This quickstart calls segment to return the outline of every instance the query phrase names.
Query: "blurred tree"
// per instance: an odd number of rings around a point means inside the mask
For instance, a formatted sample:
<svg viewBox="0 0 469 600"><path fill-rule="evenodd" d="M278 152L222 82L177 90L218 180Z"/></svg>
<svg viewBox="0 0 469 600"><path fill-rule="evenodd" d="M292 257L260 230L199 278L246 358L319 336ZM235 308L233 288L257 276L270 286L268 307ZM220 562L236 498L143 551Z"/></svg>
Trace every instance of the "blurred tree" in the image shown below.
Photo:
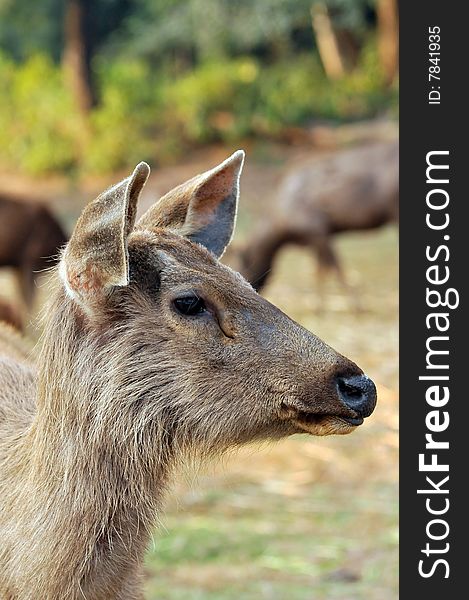
<svg viewBox="0 0 469 600"><path fill-rule="evenodd" d="M96 94L91 71L92 46L91 39L90 6L90 0L67 0L64 22L64 47L62 60L67 80L74 96L77 107L82 114L87 114L96 103Z"/></svg>
<svg viewBox="0 0 469 600"><path fill-rule="evenodd" d="M312 26L316 37L318 51L327 76L331 79L339 79L348 71L356 66L368 27L367 18L368 14L369 0L313 0L311 7Z"/></svg>
<svg viewBox="0 0 469 600"><path fill-rule="evenodd" d="M396 0L74 0L43 0L33 3L28 0L0 0L0 45L17 59L23 59L36 50L47 51L57 62L63 55L66 62L75 60L76 73L81 73L81 85L74 84L83 106L97 101L91 82L92 58L98 53L114 57L116 53L143 57L154 66L169 65L177 72L205 62L249 53L269 63L284 58L299 50L313 50L317 44L326 72L339 74L354 67L370 26L370 13L378 13L382 43L386 72L392 72L392 37L396 32L397 22L393 25ZM311 17L318 14L314 28L316 35L311 35ZM81 10L83 26L79 25ZM84 93L86 80L89 90Z"/></svg>
<svg viewBox="0 0 469 600"><path fill-rule="evenodd" d="M377 42L381 66L383 72L386 85L390 86L398 74L398 40L399 36L398 11L398 0L313 0L313 5L323 5L330 17L332 34L335 38L339 54L342 58L343 66L349 69L356 64L360 50L366 38L370 25L377 30Z"/></svg>
<svg viewBox="0 0 469 600"><path fill-rule="evenodd" d="M131 6L131 0L66 0L63 27L63 41L62 62L67 79L78 109L85 116L98 102L98 96L92 70L92 61L94 56L100 49L111 35L118 29L120 24L129 13Z"/></svg>
<svg viewBox="0 0 469 600"><path fill-rule="evenodd" d="M327 6L321 2L316 2L311 8L312 24L316 37L318 50L327 76L331 79L337 79L341 77L345 74L345 63L339 45L339 41L330 17Z"/></svg>
<svg viewBox="0 0 469 600"><path fill-rule="evenodd" d="M119 29L120 25L131 13L138 1L134 0L44 0L35 3L28 0L0 0L0 47L6 50L16 60L21 61L38 52L42 52L51 56L57 62L62 59L67 71L71 87L74 92L78 106L85 112L96 103L97 97L92 76L92 59Z"/></svg>
<svg viewBox="0 0 469 600"><path fill-rule="evenodd" d="M396 77L398 69L399 36L398 27L398 11L397 0L377 0L377 4L376 8L377 12L378 32L378 48L382 67L384 72L386 84L391 85Z"/></svg>
<svg viewBox="0 0 469 600"><path fill-rule="evenodd" d="M309 29L309 8L312 0L216 0L135 0L135 6L119 37L113 39L114 47L134 55L142 55L156 63L161 63L162 57L171 57L178 64L182 63L191 64L249 53L269 58L290 52L293 32L299 40L298 31ZM313 49L313 41L309 33L307 41L308 48Z"/></svg>

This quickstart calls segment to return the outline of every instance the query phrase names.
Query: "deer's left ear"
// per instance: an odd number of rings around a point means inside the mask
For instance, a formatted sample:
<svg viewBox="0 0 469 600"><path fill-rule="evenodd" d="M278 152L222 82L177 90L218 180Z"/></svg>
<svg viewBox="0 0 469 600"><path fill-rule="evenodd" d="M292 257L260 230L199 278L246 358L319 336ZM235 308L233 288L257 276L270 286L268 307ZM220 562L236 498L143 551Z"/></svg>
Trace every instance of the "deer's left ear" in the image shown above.
<svg viewBox="0 0 469 600"><path fill-rule="evenodd" d="M113 286L124 286L128 284L129 274L127 239L134 226L138 197L149 175L150 167L142 161L134 170L130 176L104 192L92 202L86 206L76 225L70 240L63 254L59 269L63 282L69 294L85 308L94 306Z"/></svg>
<svg viewBox="0 0 469 600"><path fill-rule="evenodd" d="M236 219L239 191L239 180L244 160L244 152L240 150L219 165L211 170L199 175L170 191L164 196L143 215L136 225L138 229L156 230L162 228L167 228L191 240L204 246L219 258L231 240L233 233Z"/></svg>

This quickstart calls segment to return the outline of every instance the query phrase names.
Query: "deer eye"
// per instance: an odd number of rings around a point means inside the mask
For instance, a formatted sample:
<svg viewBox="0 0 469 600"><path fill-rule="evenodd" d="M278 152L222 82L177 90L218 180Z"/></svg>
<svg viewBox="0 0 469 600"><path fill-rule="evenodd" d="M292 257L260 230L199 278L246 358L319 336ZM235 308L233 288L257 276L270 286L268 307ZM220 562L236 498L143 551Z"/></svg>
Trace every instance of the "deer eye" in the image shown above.
<svg viewBox="0 0 469 600"><path fill-rule="evenodd" d="M185 316L196 316L201 314L207 311L205 303L200 297L194 295L192 296L188 296L177 298L172 302L176 310L181 314Z"/></svg>

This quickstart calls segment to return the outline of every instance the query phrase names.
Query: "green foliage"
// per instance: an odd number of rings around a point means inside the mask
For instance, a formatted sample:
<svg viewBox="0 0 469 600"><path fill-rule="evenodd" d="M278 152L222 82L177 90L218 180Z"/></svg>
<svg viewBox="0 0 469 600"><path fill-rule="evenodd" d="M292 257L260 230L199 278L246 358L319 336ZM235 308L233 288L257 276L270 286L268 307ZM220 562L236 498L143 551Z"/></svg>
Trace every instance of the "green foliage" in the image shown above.
<svg viewBox="0 0 469 600"><path fill-rule="evenodd" d="M286 128L307 126L318 119L346 120L370 117L397 106L397 91L385 88L372 33L374 0L190 0L79 0L85 19L83 42L84 55L92 57L92 81L99 103L86 118L80 113L60 64L65 42L64 18L69 0L45 0L31 4L28 0L0 0L0 167L37 175L51 172L100 173L126 168L142 158L161 162L177 159L181 153L201 144L220 142L233 144L246 137L280 137ZM357 68L338 81L327 80L316 50L310 11L316 2L326 3L335 27L350 34L361 54Z"/></svg>
<svg viewBox="0 0 469 600"><path fill-rule="evenodd" d="M18 65L0 54L0 85L4 92L0 96L0 167L35 175L40 175L55 171L70 172L108 172L131 165L149 155L151 144L149 137L149 128L158 99L150 83L149 68L143 63L121 62L99 66L98 70L102 100L101 105L91 113L89 122L85 122L77 110L63 78L62 71L43 55L36 55Z"/></svg>
<svg viewBox="0 0 469 600"><path fill-rule="evenodd" d="M129 167L142 158L152 161L165 161L176 158L185 150L201 144L216 142L234 143L249 136L279 136L286 127L307 125L317 119L346 120L370 117L397 104L397 91L384 88L374 40L370 39L363 51L359 65L352 73L337 81L327 80L316 54L306 53L267 65L251 56L207 62L176 76L164 69L154 69L143 59L124 60L103 58L95 62L95 73L98 84L100 102L85 122L76 109L63 77L61 68L44 55L34 55L22 63L15 63L0 54L0 86L4 91L0 96L0 166L36 175L56 171L82 173L103 173Z"/></svg>
<svg viewBox="0 0 469 600"><path fill-rule="evenodd" d="M214 0L137 0L137 8L124 25L118 42L121 49L132 54L143 55L158 61L169 52L193 54L198 61L219 59L224 54L238 55L268 50L280 44L284 47L288 47L292 29L301 28L311 31L310 16L310 0ZM309 34L308 47L313 48L313 38Z"/></svg>
<svg viewBox="0 0 469 600"><path fill-rule="evenodd" d="M63 16L65 4L64 0L42 0L38 2L32 2L28 0L0 0L0 49L5 50L17 60L23 60L36 53L43 53L51 56L55 59L59 57L61 45Z"/></svg>
<svg viewBox="0 0 469 600"><path fill-rule="evenodd" d="M165 85L164 104L168 136L177 135L180 142L203 143L211 141L234 141L250 135L262 135L277 136L287 126L301 126L318 119L346 120L370 117L397 103L396 92L385 89L374 42L372 39L364 50L359 66L350 74L338 81L331 81L326 78L318 59L314 54L297 55L287 60L265 66L251 57L206 64Z"/></svg>
<svg viewBox="0 0 469 600"><path fill-rule="evenodd" d="M184 142L230 141L242 137L251 132L250 120L254 102L258 91L259 65L249 57L236 60L205 64L174 81L166 81L163 106L168 136L177 135Z"/></svg>
<svg viewBox="0 0 469 600"><path fill-rule="evenodd" d="M155 81L151 75L149 66L142 62L133 61L125 62L101 63L97 69L101 93L101 104L90 114L90 134L80 166L83 171L102 173L133 165L144 158L150 159L153 145L151 137L152 125L158 112L159 96Z"/></svg>
<svg viewBox="0 0 469 600"><path fill-rule="evenodd" d="M64 34L64 20L66 8L70 0L42 0L34 2L30 0L0 0L0 49L6 51L17 60L23 60L39 52L50 56L57 62L60 58L63 50ZM128 16L137 0L79 0L87 16L86 23L86 34L93 52L101 49L118 30L121 24Z"/></svg>
<svg viewBox="0 0 469 600"><path fill-rule="evenodd" d="M80 134L79 124L74 113L72 100L62 79L61 73L45 55L36 55L18 66L0 54L0 86L2 90L0 97L0 132L1 166L34 174L44 173L50 171L67 171L76 161L76 141Z"/></svg>
<svg viewBox="0 0 469 600"><path fill-rule="evenodd" d="M311 32L310 9L317 1L327 5L337 27L345 27L360 35L367 26L367 12L376 0L235 0L128 0L79 0L87 13L87 34L93 50L111 54L117 49L128 56L144 56L160 64L168 59L168 53L193 53L197 59L216 58L218 54L235 55L269 51L279 46L285 48L291 45L292 32L309 32L303 39L302 49L314 49L314 40ZM59 61L63 45L63 20L68 0L42 0L36 3L29 0L0 0L0 48L7 51L17 59L24 59L37 52L44 52Z"/></svg>

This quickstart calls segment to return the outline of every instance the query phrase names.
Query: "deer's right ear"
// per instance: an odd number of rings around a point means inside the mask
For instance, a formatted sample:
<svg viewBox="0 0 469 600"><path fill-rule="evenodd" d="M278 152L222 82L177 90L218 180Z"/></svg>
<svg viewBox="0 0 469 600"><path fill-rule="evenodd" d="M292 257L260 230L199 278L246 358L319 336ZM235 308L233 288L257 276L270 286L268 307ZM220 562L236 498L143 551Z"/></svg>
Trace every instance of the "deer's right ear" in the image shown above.
<svg viewBox="0 0 469 600"><path fill-rule="evenodd" d="M124 286L128 284L129 274L127 239L134 226L137 202L141 191L150 173L150 167L142 161L129 177L105 191L85 208L77 223L70 240L64 252L59 269L61 277L69 294L81 304L88 306L98 300L114 286Z"/></svg>
<svg viewBox="0 0 469 600"><path fill-rule="evenodd" d="M168 229L194 242L202 245L219 258L232 238L236 217L239 192L239 180L244 160L244 152L239 150L213 169L196 176L170 191L149 209L138 221L136 228L153 231L163 228Z"/></svg>

